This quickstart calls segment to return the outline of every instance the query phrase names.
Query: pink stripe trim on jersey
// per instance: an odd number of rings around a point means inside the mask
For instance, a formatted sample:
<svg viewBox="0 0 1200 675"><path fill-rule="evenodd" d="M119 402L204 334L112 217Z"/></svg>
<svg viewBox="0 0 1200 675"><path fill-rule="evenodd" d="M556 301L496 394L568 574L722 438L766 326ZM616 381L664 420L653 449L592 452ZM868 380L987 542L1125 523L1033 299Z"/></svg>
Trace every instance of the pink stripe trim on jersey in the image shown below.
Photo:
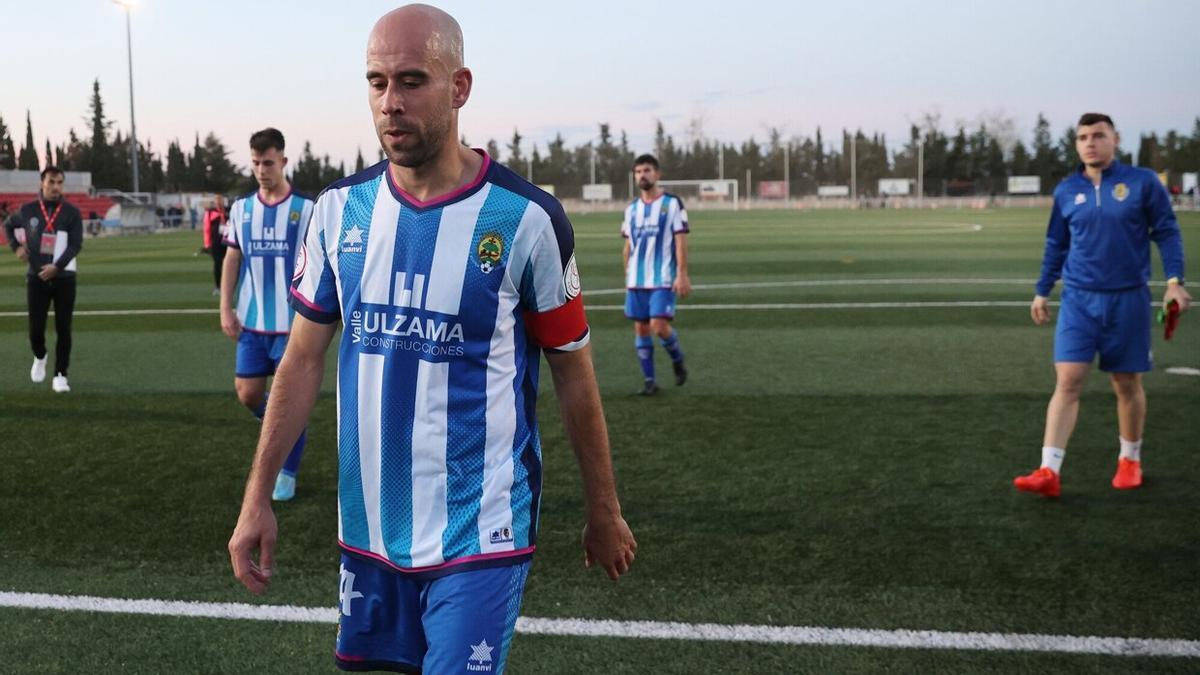
<svg viewBox="0 0 1200 675"><path fill-rule="evenodd" d="M259 202L268 207L272 207L277 206L287 200L290 199L293 193L293 188L289 187L289 191L284 196L274 203L267 203L262 197L261 192L256 192L256 196Z"/></svg>
<svg viewBox="0 0 1200 675"><path fill-rule="evenodd" d="M362 656L348 655L335 650L335 656L339 659L344 661L357 662L361 662L366 660L366 657Z"/></svg>
<svg viewBox="0 0 1200 675"><path fill-rule="evenodd" d="M290 292L292 296L300 300L303 304L312 309L320 312L324 314L329 314L330 310L325 309L308 300L293 287Z"/></svg>
<svg viewBox="0 0 1200 675"><path fill-rule="evenodd" d="M490 166L491 161L486 152L480 149L474 148L472 150L481 156L483 160L479 171L473 180L467 184L447 194L437 196L425 201L419 200L401 188L396 183L389 165L385 170L389 186L395 194L419 208L426 208L450 201L478 187L482 182Z"/></svg>
<svg viewBox="0 0 1200 675"><path fill-rule="evenodd" d="M339 545L346 550L383 563L396 571L403 573L421 573L440 570L450 567L473 562L508 558L531 554L535 551L535 546L530 546L525 548L495 553L474 555L455 559L436 565L410 568L402 567L387 559L375 553L356 548L339 541Z"/></svg>

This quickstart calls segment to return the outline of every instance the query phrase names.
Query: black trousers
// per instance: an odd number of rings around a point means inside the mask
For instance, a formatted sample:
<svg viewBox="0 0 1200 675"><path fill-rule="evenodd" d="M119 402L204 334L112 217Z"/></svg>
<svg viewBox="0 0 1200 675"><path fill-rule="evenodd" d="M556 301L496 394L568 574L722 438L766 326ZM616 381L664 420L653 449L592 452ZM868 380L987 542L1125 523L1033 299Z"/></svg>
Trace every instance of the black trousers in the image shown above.
<svg viewBox="0 0 1200 675"><path fill-rule="evenodd" d="M215 241L210 250L213 260L213 271L215 288L221 289L221 279L224 259L226 254L227 248L223 243L217 243Z"/></svg>
<svg viewBox="0 0 1200 675"><path fill-rule="evenodd" d="M54 279L48 282L35 277L27 277L27 294L30 342L36 358L44 358L47 354L45 335L49 308L52 302L55 312L56 348L54 373L66 376L69 365L72 344L71 327L76 295L76 280L74 276Z"/></svg>

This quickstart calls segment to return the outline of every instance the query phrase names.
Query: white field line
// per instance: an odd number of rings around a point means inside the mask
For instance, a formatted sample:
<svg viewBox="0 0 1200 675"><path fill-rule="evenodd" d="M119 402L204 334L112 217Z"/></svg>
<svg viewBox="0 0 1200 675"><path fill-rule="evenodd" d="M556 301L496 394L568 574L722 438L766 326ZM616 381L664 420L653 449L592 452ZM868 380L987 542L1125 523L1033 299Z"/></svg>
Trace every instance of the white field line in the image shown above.
<svg viewBox="0 0 1200 675"><path fill-rule="evenodd" d="M1029 301L915 301L911 302L812 303L707 304L683 304L677 306L677 311L690 310L806 310L829 309L899 309L922 308L974 308L997 307L1028 307ZM74 312L74 316L134 316L200 314L212 315L217 314L219 310L189 309L164 309L160 310L95 310ZM624 305L592 305L588 304L586 310L609 311L624 311ZM28 315L24 312L0 312L0 318L23 318ZM1057 302L1051 301L1050 306L1058 306Z"/></svg>
<svg viewBox="0 0 1200 675"><path fill-rule="evenodd" d="M677 311L692 310L806 310L829 309L896 309L919 308L969 308L992 307L1028 307L1030 303L1026 301L918 301L914 302L871 302L849 303L771 303L749 304L682 304L677 306ZM587 305L586 310L624 310L624 305ZM1049 305L1058 305L1056 301Z"/></svg>
<svg viewBox="0 0 1200 675"><path fill-rule="evenodd" d="M167 315L211 315L220 313L218 309L136 309L134 310L83 310L74 312L72 316L144 316ZM0 312L0 317L27 317L27 312ZM52 309L49 314L54 315Z"/></svg>
<svg viewBox="0 0 1200 675"><path fill-rule="evenodd" d="M867 279L825 279L760 282L741 282L717 284L696 284L692 286L693 290L713 290L767 288L805 287L874 286L964 284L993 285L1009 285L1034 287L1035 279L993 278L869 278ZM626 288L585 290L584 296L625 294Z"/></svg>
<svg viewBox="0 0 1200 675"><path fill-rule="evenodd" d="M878 278L874 279L835 279L713 284L698 284L693 286L694 290L750 289L757 288L875 286L924 285L956 284L1033 286L1034 281L1029 279L997 278ZM854 309L938 308L955 307L1011 307L1028 306L1028 301L962 301L831 303L700 304L679 305L678 309L721 310L761 309L765 310ZM210 315L219 313L217 309L141 309L135 310L83 310L74 312L74 316L123 316ZM589 290L583 294L587 297L625 294L625 288ZM0 312L0 318L22 318L28 315L22 311ZM621 310L623 305L588 305L588 309L605 310ZM1153 286L1163 286L1166 282L1149 282Z"/></svg>
<svg viewBox="0 0 1200 675"><path fill-rule="evenodd" d="M520 617L517 627L519 633L581 637L611 637L782 644L965 650L1047 652L1123 656L1160 656L1200 658L1200 641L1176 639L1155 639L1034 634L859 629L792 626L705 624L650 621L625 621ZM130 599L9 592L0 592L0 607L180 617L332 624L338 620L336 608Z"/></svg>

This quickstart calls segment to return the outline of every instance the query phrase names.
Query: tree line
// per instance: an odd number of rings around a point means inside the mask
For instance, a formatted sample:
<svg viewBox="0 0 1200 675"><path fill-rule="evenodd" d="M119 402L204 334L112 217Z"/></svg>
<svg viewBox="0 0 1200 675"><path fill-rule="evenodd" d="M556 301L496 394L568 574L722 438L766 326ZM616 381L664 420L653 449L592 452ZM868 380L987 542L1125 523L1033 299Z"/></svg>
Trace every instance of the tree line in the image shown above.
<svg viewBox="0 0 1200 675"><path fill-rule="evenodd" d="M781 128L769 128L761 141L752 136L739 144L707 138L701 120L691 120L684 138L677 140L658 121L651 151L657 156L665 177L684 179L738 179L745 195L747 171L752 182L784 180L786 159L790 195L810 195L823 185L850 185L852 170L859 195L875 196L879 178L916 178L920 165L925 196L1005 194L1009 175L1039 175L1043 194L1049 194L1059 181L1077 166L1073 126L1067 126L1056 137L1048 120L1039 113L1028 144L1015 135L1013 121L999 116L974 124L958 123L947 133L938 115L929 114L912 126L902 146L891 150L884 134L845 130L828 138L819 126L813 136L787 135ZM537 183L554 185L559 197L578 197L588 182L611 183L615 197L629 198L629 173L636 155L624 130L615 134L610 124L600 122L596 139L570 148L560 134L540 148L527 142L517 129L502 149L494 139L485 143L489 155ZM211 131L202 138L197 132L189 151L177 139L169 142L164 155L148 141L138 143L139 188L147 192L209 192L229 194L254 190L253 178L231 162L227 147ZM80 138L72 127L65 143L54 145L46 141L41 165L54 164L68 171L91 171L94 187L132 190L132 165L128 138L107 118L97 79L88 104L89 133ZM1181 172L1200 170L1200 120L1198 116L1189 136L1172 130L1161 137L1154 133L1138 137L1136 164L1167 173L1176 186ZM333 164L327 154L318 158L306 140L288 178L299 189L313 194L347 174L345 163ZM0 117L0 168L39 170L39 156L33 140L32 121L27 111L25 142L18 153L8 128ZM360 148L353 171L361 171L366 163ZM1133 164L1134 155L1123 151L1121 161Z"/></svg>
<svg viewBox="0 0 1200 675"><path fill-rule="evenodd" d="M93 187L100 189L132 190L132 163L129 138L108 119L100 90L100 82L95 80L88 106L89 133L82 137L72 128L65 143L54 145L47 138L40 165L38 151L34 144L31 118L27 111L25 141L20 151L16 152L11 133L0 116L0 169L39 170L40 166L55 165L66 171L91 171ZM197 131L189 151L178 139L168 142L165 155L149 141L138 143L139 190L146 192L207 192L223 194L236 194L252 191L256 186L252 176L232 163L227 146L211 131L202 138ZM326 185L347 175L344 164L333 165L328 155L318 158L314 154L310 143L306 141L298 159L292 163L291 181L299 189L315 194Z"/></svg>

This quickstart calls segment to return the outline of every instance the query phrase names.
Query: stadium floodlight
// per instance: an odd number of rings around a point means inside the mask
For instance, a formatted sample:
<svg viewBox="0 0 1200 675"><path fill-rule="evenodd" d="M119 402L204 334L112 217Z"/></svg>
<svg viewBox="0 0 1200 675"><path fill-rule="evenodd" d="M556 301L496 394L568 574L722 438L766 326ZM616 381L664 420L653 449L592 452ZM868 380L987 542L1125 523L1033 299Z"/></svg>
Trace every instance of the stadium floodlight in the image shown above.
<svg viewBox="0 0 1200 675"><path fill-rule="evenodd" d="M132 58L131 27L131 9L137 6L137 0L111 0L115 4L125 9L127 30L127 51L128 59L131 125L130 142L130 147L132 171L132 190L135 194L140 191L139 176L139 166L136 135L136 128L134 116L134 96Z"/></svg>

